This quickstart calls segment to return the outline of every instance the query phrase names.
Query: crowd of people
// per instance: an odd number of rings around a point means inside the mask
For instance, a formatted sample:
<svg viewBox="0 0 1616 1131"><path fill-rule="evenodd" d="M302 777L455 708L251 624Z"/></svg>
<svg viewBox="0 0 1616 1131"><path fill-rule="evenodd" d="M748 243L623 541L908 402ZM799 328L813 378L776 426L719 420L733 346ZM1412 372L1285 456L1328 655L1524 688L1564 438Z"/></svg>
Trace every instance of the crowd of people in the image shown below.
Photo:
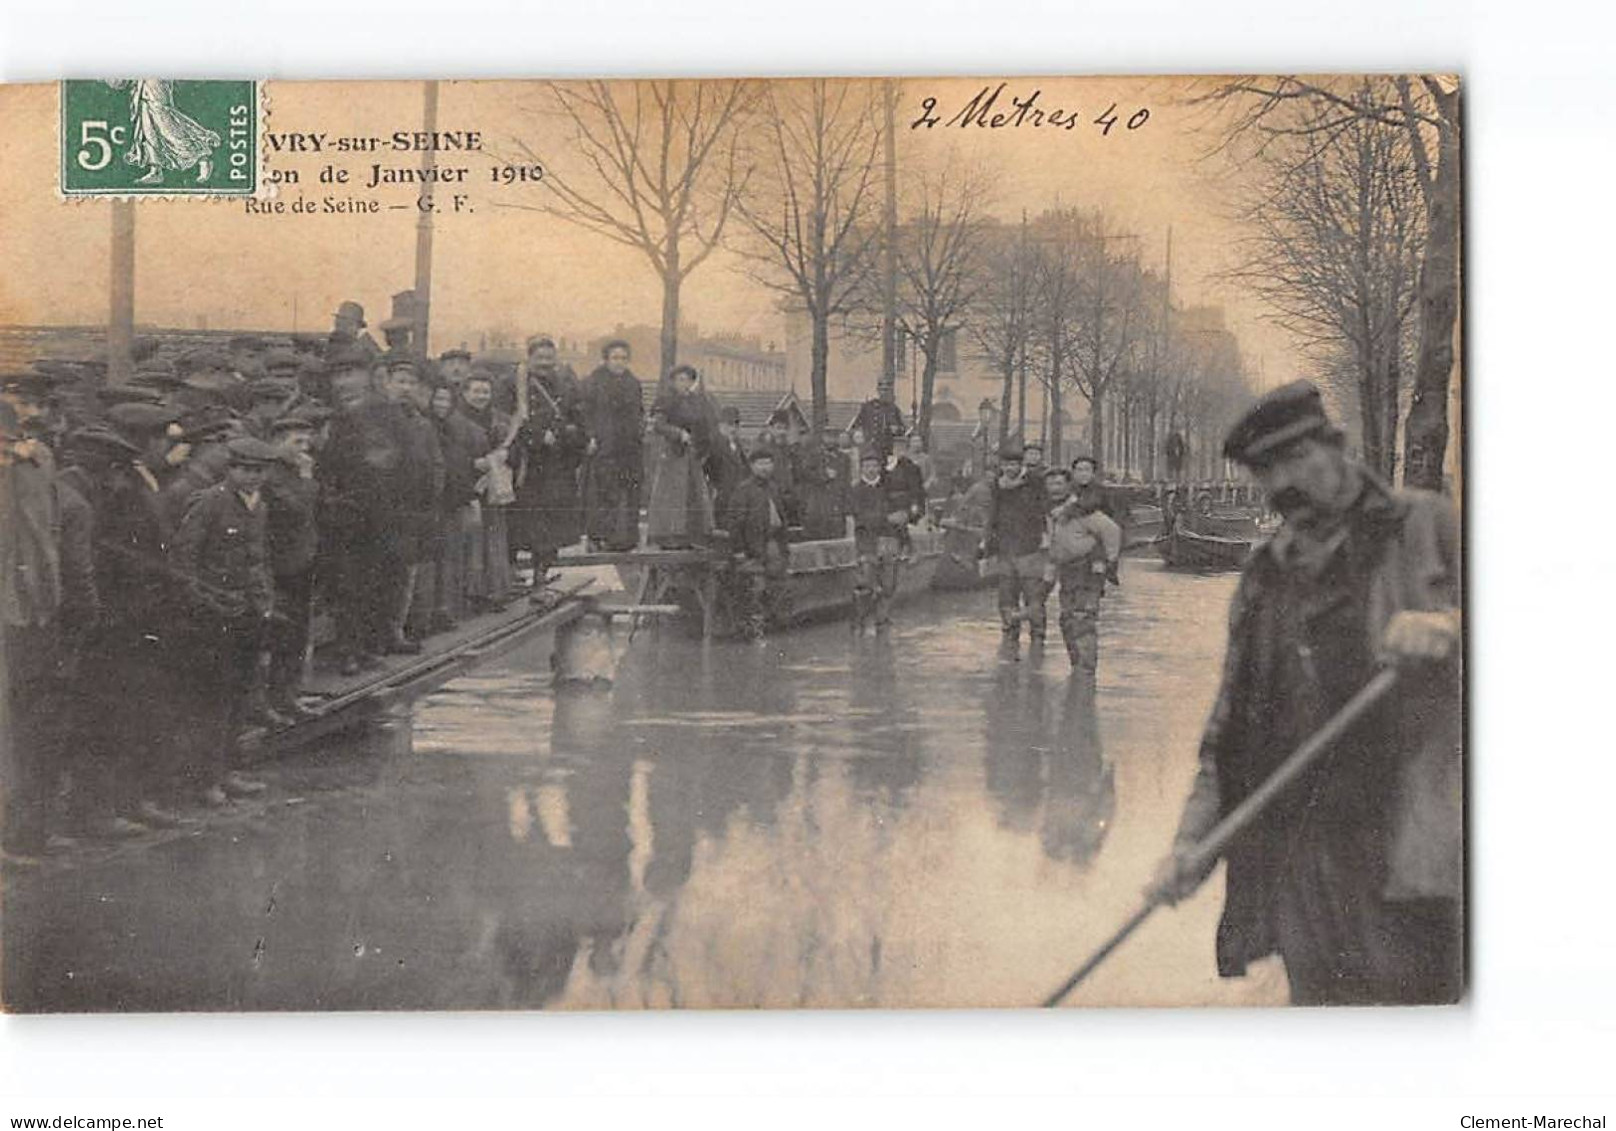
<svg viewBox="0 0 1616 1131"><path fill-rule="evenodd" d="M719 405L690 365L673 368L647 403L624 341L606 342L599 366L581 380L544 335L528 341L524 366L478 361L462 348L425 358L406 318L383 323L383 346L368 335L362 306L341 303L329 335L280 338L244 335L170 356L156 339L136 339L131 377L108 382L105 361L41 360L3 378L1 485L6 531L0 578L8 663L6 707L14 736L6 839L36 846L48 827L126 835L175 826L190 803L222 806L265 789L236 760L243 731L289 727L310 712L300 697L316 622L328 625L323 660L346 677L380 666L384 655L421 653L427 637L516 600L551 603L551 570L565 549L718 548L730 555L743 626L761 636L790 538L856 537L864 564L858 597L866 615L886 619L887 575L926 505L925 456L889 400L871 399L854 434L871 429L860 468L846 442L814 442L793 413L778 410L752 444L743 443L739 412Z"/></svg>

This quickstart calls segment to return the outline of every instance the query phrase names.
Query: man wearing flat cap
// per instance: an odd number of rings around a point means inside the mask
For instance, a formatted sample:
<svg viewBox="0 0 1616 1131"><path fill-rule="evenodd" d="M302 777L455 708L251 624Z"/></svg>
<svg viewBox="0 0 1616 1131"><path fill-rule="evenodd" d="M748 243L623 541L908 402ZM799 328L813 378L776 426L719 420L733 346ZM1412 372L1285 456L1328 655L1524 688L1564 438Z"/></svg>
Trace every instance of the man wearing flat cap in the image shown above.
<svg viewBox="0 0 1616 1131"><path fill-rule="evenodd" d="M267 473L263 492L268 506L266 531L268 559L274 586L275 615L267 639L269 658L267 694L269 708L289 718L300 718L307 713L297 699L309 637L315 565L319 543L317 516L319 498L313 449L316 426L310 418L295 413L280 417L271 425L272 441L282 458Z"/></svg>
<svg viewBox="0 0 1616 1131"><path fill-rule="evenodd" d="M227 478L196 494L185 514L170 550L173 567L188 582L192 633L187 656L194 686L207 689L211 711L201 730L213 723L211 747L217 752L231 751L240 728L249 721L277 725L286 722L253 702L259 658L273 606L273 588L267 558L267 504L262 490L269 468L281 459L278 449L252 436L229 440ZM209 804L224 805L229 797L261 792L262 786L243 777L228 763L228 753L217 753L225 762L210 765L193 757L186 776Z"/></svg>
<svg viewBox="0 0 1616 1131"><path fill-rule="evenodd" d="M1285 522L1275 536L1252 555L1233 602L1223 681L1202 741L1197 778L1171 856L1157 873L1156 890L1171 902L1188 894L1208 875L1187 864L1192 846L1260 784L1385 664L1401 673L1394 690L1226 849L1226 899L1216 943L1219 974L1238 977L1254 961L1277 953L1284 961L1293 1004L1453 1003L1462 991L1461 560L1457 517L1447 499L1427 492L1391 489L1350 457L1312 384L1297 381L1264 395L1231 429L1223 453L1250 469Z"/></svg>
<svg viewBox="0 0 1616 1131"><path fill-rule="evenodd" d="M470 352L463 348L457 347L445 351L440 355L438 365L440 377L452 386L458 396L471 372L472 360Z"/></svg>
<svg viewBox="0 0 1616 1131"><path fill-rule="evenodd" d="M774 447L759 443L748 453L749 476L731 493L723 526L729 532L735 571L731 582L736 592L738 614L742 630L753 642L763 641L769 621L782 616L780 585L788 570L789 550L783 504L773 480L777 459Z"/></svg>
<svg viewBox="0 0 1616 1131"><path fill-rule="evenodd" d="M1046 522L1049 503L1042 479L1029 475L1024 460L1024 446L1018 437L1010 437L999 449L999 472L992 484L982 547L983 556L997 558L998 593L997 605L1001 621L1001 652L1008 659L1019 653L1022 622L1027 622L1031 646L1041 648L1047 634L1047 600L1051 583L1045 576L1048 560Z"/></svg>
<svg viewBox="0 0 1616 1131"><path fill-rule="evenodd" d="M73 828L99 836L137 836L152 828L176 828L181 818L165 804L171 801L174 739L161 710L174 701L174 673L162 640L175 624L176 607L163 598L173 588L152 506L143 496L155 498L131 471L141 449L103 425L92 425L67 433L58 485L63 504L63 626L75 654L70 744L64 762L73 786L68 801Z"/></svg>

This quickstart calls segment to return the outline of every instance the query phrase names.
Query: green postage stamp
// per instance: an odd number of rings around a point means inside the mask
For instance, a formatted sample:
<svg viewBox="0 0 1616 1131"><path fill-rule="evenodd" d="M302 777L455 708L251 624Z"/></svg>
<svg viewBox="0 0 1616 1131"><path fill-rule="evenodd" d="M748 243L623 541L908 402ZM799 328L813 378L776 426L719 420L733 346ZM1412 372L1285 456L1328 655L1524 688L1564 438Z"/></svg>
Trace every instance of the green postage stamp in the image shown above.
<svg viewBox="0 0 1616 1131"><path fill-rule="evenodd" d="M60 85L60 189L64 196L253 196L258 190L261 122L258 83L248 80L209 80L116 79L63 81Z"/></svg>

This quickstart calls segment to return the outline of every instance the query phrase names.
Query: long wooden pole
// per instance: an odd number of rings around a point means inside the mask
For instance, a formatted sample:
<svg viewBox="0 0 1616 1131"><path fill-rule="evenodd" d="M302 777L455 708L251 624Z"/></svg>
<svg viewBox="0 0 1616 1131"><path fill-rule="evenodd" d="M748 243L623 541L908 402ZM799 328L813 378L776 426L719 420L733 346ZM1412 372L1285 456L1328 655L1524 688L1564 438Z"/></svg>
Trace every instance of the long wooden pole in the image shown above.
<svg viewBox="0 0 1616 1131"><path fill-rule="evenodd" d="M897 275L896 252L897 226L895 116L897 94L895 81L889 78L884 81L884 157L883 268L882 369L880 394L889 397L894 393L897 376Z"/></svg>
<svg viewBox="0 0 1616 1131"><path fill-rule="evenodd" d="M1227 815L1181 861L1181 871L1194 876L1209 868L1228 846L1267 807L1317 761L1351 727L1392 690L1399 677L1395 668L1384 668L1373 677L1261 784ZM1164 893L1152 890L1141 905L1064 983L1041 1003L1048 1009L1057 1006L1165 901Z"/></svg>
<svg viewBox="0 0 1616 1131"><path fill-rule="evenodd" d="M125 382L132 376L133 364L132 358L133 342L135 286L135 224L134 201L116 198L111 203L111 235L109 265L109 309L107 343L107 380L112 383Z"/></svg>
<svg viewBox="0 0 1616 1131"><path fill-rule="evenodd" d="M415 269L416 330L415 335L416 348L423 359L429 356L430 313L432 281L433 223L434 208L432 171L436 168L435 150L430 144L422 153L421 167L423 174L417 226ZM423 130L430 135L436 131L438 106L438 81L432 80L424 84Z"/></svg>

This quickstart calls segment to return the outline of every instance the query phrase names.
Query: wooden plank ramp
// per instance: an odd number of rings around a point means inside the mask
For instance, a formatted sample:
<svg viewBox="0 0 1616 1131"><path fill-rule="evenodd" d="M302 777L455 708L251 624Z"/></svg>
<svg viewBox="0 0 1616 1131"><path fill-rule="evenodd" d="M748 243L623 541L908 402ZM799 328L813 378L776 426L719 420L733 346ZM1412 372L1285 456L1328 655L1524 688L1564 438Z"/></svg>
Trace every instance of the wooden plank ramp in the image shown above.
<svg viewBox="0 0 1616 1131"><path fill-rule="evenodd" d="M505 653L585 617L595 603L582 593L593 581L587 578L566 582L550 591L555 600L539 607L523 599L502 610L466 620L449 632L430 638L421 654L384 657L381 666L346 677L329 670L318 670L298 698L311 717L278 731L255 727L240 738L243 751L252 762L268 759L370 721L397 701L426 694L482 662Z"/></svg>

